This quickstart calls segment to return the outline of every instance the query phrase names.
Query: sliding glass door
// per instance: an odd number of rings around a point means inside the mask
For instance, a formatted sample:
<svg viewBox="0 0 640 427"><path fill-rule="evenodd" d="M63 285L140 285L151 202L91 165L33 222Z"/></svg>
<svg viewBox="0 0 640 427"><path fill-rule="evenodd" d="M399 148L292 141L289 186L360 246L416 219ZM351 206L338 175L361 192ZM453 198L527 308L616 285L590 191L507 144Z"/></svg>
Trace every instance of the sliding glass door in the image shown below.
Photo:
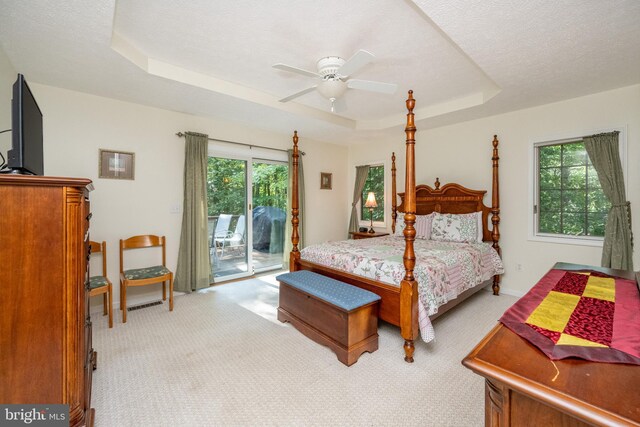
<svg viewBox="0 0 640 427"><path fill-rule="evenodd" d="M252 164L252 198L253 202L252 227L253 269L258 272L281 268L283 259L284 238L286 221L286 210L288 179L288 165L282 162L262 160L255 160Z"/></svg>
<svg viewBox="0 0 640 427"><path fill-rule="evenodd" d="M248 276L254 273L251 267L251 255L249 240L251 222L247 220L250 209L249 179L251 163L245 159L238 159L218 157L208 157L208 182L207 187L209 243L214 282Z"/></svg>
<svg viewBox="0 0 640 427"><path fill-rule="evenodd" d="M213 155L208 158L208 226L210 253L214 282L249 276L254 273L281 268L283 256L288 178L288 167L285 162L279 161Z"/></svg>

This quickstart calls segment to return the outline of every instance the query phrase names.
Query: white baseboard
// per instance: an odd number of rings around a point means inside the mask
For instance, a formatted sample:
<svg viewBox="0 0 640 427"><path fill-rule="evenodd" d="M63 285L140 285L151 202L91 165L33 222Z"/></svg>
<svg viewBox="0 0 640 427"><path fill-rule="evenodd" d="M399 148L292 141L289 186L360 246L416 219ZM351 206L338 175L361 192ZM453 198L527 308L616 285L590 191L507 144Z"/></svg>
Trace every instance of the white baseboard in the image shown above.
<svg viewBox="0 0 640 427"><path fill-rule="evenodd" d="M147 294L134 297L129 297L128 295L127 302L128 307L150 303L157 301L162 301L161 294L154 297L155 296ZM97 297L91 298L90 314L98 316L103 314L103 306L102 297ZM113 309L114 315L120 308L120 302L118 297L117 301L114 295L113 304ZM174 298L178 297L185 294L181 292L174 291ZM168 304L168 296L165 302Z"/></svg>

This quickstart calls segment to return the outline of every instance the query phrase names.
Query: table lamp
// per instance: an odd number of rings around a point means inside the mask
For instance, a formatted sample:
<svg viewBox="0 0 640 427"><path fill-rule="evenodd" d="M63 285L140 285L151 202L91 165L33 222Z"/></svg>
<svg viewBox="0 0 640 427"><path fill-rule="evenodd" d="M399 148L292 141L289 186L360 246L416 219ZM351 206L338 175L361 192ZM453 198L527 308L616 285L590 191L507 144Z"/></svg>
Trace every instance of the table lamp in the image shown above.
<svg viewBox="0 0 640 427"><path fill-rule="evenodd" d="M368 195L367 199L365 203L365 207L369 208L370 216L370 228L368 231L368 233L372 234L376 232L373 228L373 222L372 218L373 210L377 205L374 192L369 192Z"/></svg>

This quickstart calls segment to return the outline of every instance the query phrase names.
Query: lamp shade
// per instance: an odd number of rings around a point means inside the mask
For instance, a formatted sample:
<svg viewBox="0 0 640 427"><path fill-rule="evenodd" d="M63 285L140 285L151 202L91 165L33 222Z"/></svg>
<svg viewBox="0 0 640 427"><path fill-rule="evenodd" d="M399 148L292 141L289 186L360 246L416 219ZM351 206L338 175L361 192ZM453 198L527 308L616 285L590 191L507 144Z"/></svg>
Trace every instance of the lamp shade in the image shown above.
<svg viewBox="0 0 640 427"><path fill-rule="evenodd" d="M377 204L374 192L369 192L365 203L365 207L369 208L373 208L377 207Z"/></svg>

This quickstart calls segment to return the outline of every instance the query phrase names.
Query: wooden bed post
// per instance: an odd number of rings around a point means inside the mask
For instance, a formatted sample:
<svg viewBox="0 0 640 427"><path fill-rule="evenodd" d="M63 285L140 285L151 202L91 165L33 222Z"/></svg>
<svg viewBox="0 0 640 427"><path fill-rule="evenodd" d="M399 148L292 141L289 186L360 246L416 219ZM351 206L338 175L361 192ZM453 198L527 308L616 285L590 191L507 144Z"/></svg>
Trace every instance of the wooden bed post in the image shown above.
<svg viewBox="0 0 640 427"><path fill-rule="evenodd" d="M417 282L413 274L416 259L413 245L416 233L414 226L416 218L415 169L415 134L416 130L413 111L415 104L412 90L410 90L406 102L407 112L407 122L405 130L406 136L406 154L405 195L404 203L405 211L404 219L405 227L403 232L406 244L403 259L405 270L405 275L400 285L400 320L401 334L404 339L405 362L413 363L414 341L419 334L418 315L418 295Z"/></svg>
<svg viewBox="0 0 640 427"><path fill-rule="evenodd" d="M396 167L395 163L396 157L394 151L392 154L392 164L391 168L392 180L392 194L391 198L392 206L392 234L395 234L395 229L397 218L397 206L396 183Z"/></svg>
<svg viewBox="0 0 640 427"><path fill-rule="evenodd" d="M297 129L293 136L292 170L292 178L291 213L292 231L291 235L292 249L290 255L290 271L298 271L298 262L300 259L300 254L298 246L299 240L299 228L298 230L299 220L298 216L299 214L298 173L298 163L299 155Z"/></svg>
<svg viewBox="0 0 640 427"><path fill-rule="evenodd" d="M493 226L492 233L493 248L501 255L501 250L499 244L500 233L499 230L500 214L499 191L499 177L498 173L499 167L499 159L498 148L499 140L495 134L492 142L493 146L492 164L493 172L492 201L492 207L491 211L492 215L491 220ZM494 295L499 295L501 275L494 276L492 288Z"/></svg>

